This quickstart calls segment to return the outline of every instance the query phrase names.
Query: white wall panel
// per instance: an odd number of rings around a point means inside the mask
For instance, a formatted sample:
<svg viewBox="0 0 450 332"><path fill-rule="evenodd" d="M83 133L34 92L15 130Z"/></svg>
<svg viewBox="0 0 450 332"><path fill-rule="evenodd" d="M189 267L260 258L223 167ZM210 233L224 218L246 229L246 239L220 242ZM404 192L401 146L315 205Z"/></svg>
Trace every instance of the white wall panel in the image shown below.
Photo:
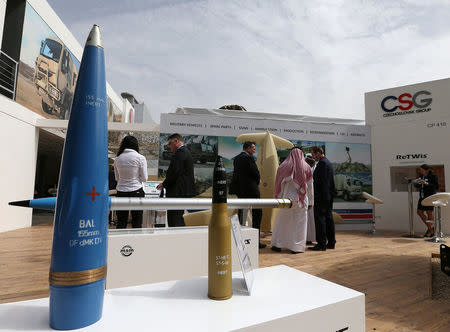
<svg viewBox="0 0 450 332"><path fill-rule="evenodd" d="M431 165L444 165L445 175L445 190L450 193L450 150L447 146L450 139L450 79L445 79L366 93L365 97L366 105L366 121L371 127L372 148L373 194L384 200L384 204L376 206L376 214L381 217L377 220L377 229L397 230L409 233L408 192L391 192L390 166L419 166L425 163ZM413 94L419 91L429 91L432 101L425 112L416 112L417 108L413 106L410 113L401 114L392 116L383 116L387 113L381 107L382 100L389 96L398 97L404 93ZM418 192L414 192L414 227L415 233L422 234L426 231L426 227L416 214ZM450 208L444 208L443 213L443 229L445 233L450 234ZM397 106L407 106L407 103L399 103L392 99L388 103L390 108ZM407 156L408 154L423 155L418 158L407 157L398 160L397 155Z"/></svg>
<svg viewBox="0 0 450 332"><path fill-rule="evenodd" d="M33 198L36 164L36 159L38 140L38 129L33 125L35 113L29 111L20 105L0 95L0 131L1 135L0 144L1 158L0 185L0 232L31 226L32 209L8 206L9 201L29 199Z"/></svg>

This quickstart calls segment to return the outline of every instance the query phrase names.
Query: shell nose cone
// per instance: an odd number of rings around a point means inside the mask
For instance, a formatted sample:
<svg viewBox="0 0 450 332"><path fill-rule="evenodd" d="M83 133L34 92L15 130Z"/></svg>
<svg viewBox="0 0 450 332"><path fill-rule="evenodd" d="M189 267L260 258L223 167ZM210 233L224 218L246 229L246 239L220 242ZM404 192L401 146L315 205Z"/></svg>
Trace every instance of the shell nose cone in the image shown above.
<svg viewBox="0 0 450 332"><path fill-rule="evenodd" d="M223 159L220 155L218 155L215 162L214 170L220 171L224 172L225 170Z"/></svg>
<svg viewBox="0 0 450 332"><path fill-rule="evenodd" d="M95 24L92 28L87 39L85 47L89 45L92 46L97 46L103 48L103 46L100 31L99 26Z"/></svg>
<svg viewBox="0 0 450 332"><path fill-rule="evenodd" d="M213 172L213 200L212 198L213 203L226 203L227 199L227 182L226 171L222 157L218 154L215 164Z"/></svg>

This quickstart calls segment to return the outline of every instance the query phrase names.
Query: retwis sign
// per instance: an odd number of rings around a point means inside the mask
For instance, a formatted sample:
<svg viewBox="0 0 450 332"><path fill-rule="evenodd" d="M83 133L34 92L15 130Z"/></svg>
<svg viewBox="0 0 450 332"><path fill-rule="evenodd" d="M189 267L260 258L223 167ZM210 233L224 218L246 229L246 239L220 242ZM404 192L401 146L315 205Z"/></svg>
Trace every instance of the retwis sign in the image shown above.
<svg viewBox="0 0 450 332"><path fill-rule="evenodd" d="M426 152L427 153L419 152L414 152L410 153L396 153L393 157L393 165L405 165L416 164L429 163L431 159L430 153Z"/></svg>
<svg viewBox="0 0 450 332"><path fill-rule="evenodd" d="M411 160L424 159L428 158L428 154L426 153L413 153L411 154L397 154L395 157L396 160Z"/></svg>

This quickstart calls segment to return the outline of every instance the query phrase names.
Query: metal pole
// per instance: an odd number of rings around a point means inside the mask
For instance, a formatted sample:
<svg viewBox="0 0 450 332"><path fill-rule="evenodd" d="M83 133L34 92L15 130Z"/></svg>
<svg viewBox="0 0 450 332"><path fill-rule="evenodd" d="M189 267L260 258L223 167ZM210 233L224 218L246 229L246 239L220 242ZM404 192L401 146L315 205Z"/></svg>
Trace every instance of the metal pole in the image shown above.
<svg viewBox="0 0 450 332"><path fill-rule="evenodd" d="M129 197L110 197L111 201L111 210L152 210L156 209L165 210L202 209L211 209L212 205L212 198L151 198ZM262 208L290 208L292 203L289 199L259 199L254 198L250 199L228 199L227 204L228 209L239 209Z"/></svg>
<svg viewBox="0 0 450 332"><path fill-rule="evenodd" d="M414 232L414 217L413 198L413 181L412 179L408 179L408 205L409 217L410 233L405 235L402 236L404 237L415 238L419 238L422 236L415 235Z"/></svg>
<svg viewBox="0 0 450 332"><path fill-rule="evenodd" d="M408 195L409 213L410 232L410 234L413 238L414 236L414 224L413 217L414 219L413 212L413 202L412 185L413 187L412 181L409 181L408 186Z"/></svg>
<svg viewBox="0 0 450 332"><path fill-rule="evenodd" d="M442 215L441 214L441 208L442 207L438 206L438 225L435 222L435 235L439 237L443 237L443 234L441 226ZM437 227L437 225L438 226L438 230Z"/></svg>
<svg viewBox="0 0 450 332"><path fill-rule="evenodd" d="M441 227L441 206L435 204L434 209L434 228L435 232L433 237L430 239L426 239L425 241L436 243L444 243L447 242L439 238L442 236Z"/></svg>
<svg viewBox="0 0 450 332"><path fill-rule="evenodd" d="M375 205L376 204L372 203L373 209L373 216L372 229L368 231L368 234L371 235L376 235L376 233L377 235L375 226L376 220L375 209Z"/></svg>
<svg viewBox="0 0 450 332"><path fill-rule="evenodd" d="M442 239L443 238L447 238L447 236L443 233L442 228L442 220L441 207L439 207L439 232L437 234L438 237Z"/></svg>

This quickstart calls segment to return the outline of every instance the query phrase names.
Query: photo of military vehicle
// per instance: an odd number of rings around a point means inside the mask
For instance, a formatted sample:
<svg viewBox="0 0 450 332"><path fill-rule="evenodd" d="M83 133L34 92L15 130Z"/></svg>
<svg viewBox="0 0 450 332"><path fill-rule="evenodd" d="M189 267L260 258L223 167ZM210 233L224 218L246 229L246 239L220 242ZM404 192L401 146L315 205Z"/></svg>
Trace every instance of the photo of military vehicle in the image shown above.
<svg viewBox="0 0 450 332"><path fill-rule="evenodd" d="M184 144L190 152L192 156L194 163L206 164L207 163L214 163L217 155L217 138L214 138L214 143L210 142L209 137L203 136L197 136L189 135L185 140ZM165 160L170 160L173 154L166 143L162 152L162 158Z"/></svg>
<svg viewBox="0 0 450 332"><path fill-rule="evenodd" d="M346 201L353 200L357 200L361 198L362 192L362 186L363 184L361 180L345 174L336 174L334 178L335 182L335 185L338 197L342 197Z"/></svg>
<svg viewBox="0 0 450 332"><path fill-rule="evenodd" d="M56 39L49 37L41 41L40 51L35 62L35 68L33 81L38 94L41 98L42 107L43 111L49 114L56 115L62 119L67 119L69 115L78 74L78 72L70 52L62 42Z"/></svg>
<svg viewBox="0 0 450 332"><path fill-rule="evenodd" d="M363 201L362 192L364 191L368 193L372 192L370 160L370 147L359 144L354 144L334 143L329 151L329 155L331 155L335 174L334 180L338 199L335 201L340 201L339 198L345 201L349 201L353 200L358 201ZM345 160L340 163L333 162L336 160ZM354 156L350 154L351 149Z"/></svg>

